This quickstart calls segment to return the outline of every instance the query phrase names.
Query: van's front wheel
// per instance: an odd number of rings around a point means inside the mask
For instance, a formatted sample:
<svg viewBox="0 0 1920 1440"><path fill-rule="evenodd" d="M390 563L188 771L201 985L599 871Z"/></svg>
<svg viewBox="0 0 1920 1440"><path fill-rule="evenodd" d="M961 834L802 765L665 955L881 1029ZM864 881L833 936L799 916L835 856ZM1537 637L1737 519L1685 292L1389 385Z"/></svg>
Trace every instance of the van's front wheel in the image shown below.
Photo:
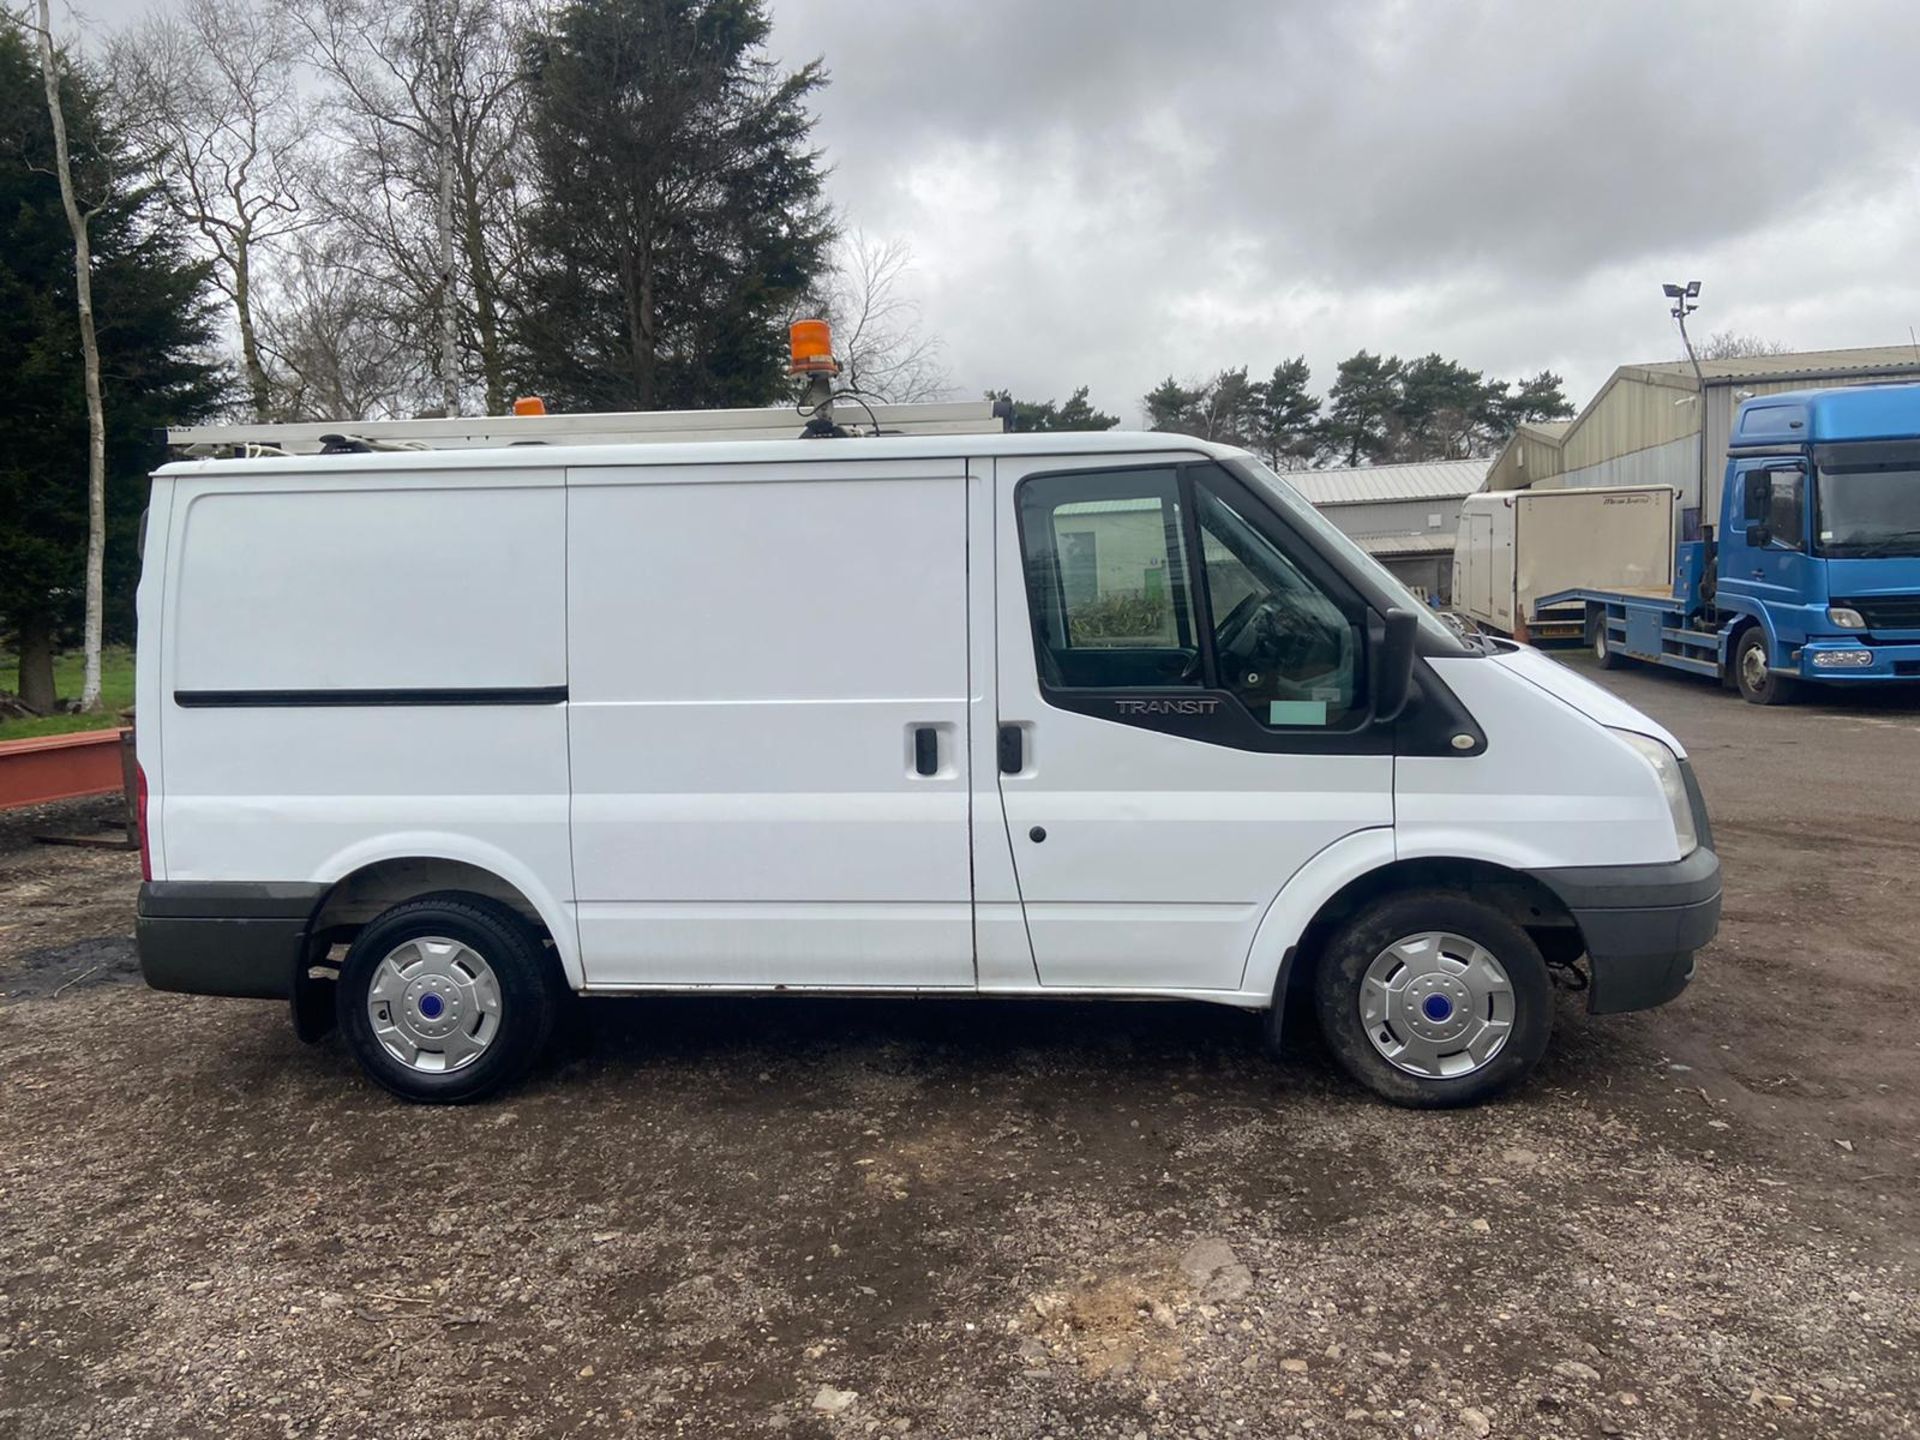
<svg viewBox="0 0 1920 1440"><path fill-rule="evenodd" d="M1386 897L1361 911L1336 932L1323 955L1316 976L1316 1004L1322 1031L1343 1068L1362 1084L1396 1105L1431 1108L1474 1104L1515 1084L1533 1069L1544 1052L1551 1028L1552 992L1544 959L1525 931L1492 907L1440 890Z"/></svg>
<svg viewBox="0 0 1920 1440"><path fill-rule="evenodd" d="M536 937L511 909L483 897L449 893L427 896L395 906L366 926L355 940L342 967L336 995L339 1025L368 1076L401 1098L434 1103L459 1103L479 1099L522 1077L546 1044L558 1005L557 987Z"/></svg>

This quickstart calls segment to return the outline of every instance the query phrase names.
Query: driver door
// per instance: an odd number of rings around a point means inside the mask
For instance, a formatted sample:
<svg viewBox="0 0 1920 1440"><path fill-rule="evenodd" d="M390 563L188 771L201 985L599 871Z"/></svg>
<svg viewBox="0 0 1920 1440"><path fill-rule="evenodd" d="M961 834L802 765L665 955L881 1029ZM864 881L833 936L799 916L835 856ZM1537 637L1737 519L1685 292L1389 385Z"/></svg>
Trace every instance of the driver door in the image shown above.
<svg viewBox="0 0 1920 1440"><path fill-rule="evenodd" d="M1366 608L1257 495L1215 464L1176 464L1161 456L1151 463L1002 461L997 465L999 783L1036 970L1043 987L1237 990L1259 920L1291 874L1323 848L1358 829L1392 824L1391 731L1369 725Z"/></svg>

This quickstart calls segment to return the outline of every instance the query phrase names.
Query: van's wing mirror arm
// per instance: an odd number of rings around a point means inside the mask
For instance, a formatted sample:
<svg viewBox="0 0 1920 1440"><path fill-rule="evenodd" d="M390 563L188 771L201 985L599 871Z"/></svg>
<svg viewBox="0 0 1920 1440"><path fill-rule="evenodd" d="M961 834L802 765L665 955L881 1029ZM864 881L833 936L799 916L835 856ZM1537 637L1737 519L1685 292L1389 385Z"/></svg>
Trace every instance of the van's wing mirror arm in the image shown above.
<svg viewBox="0 0 1920 1440"><path fill-rule="evenodd" d="M1394 608L1385 611L1380 642L1375 650L1373 719L1376 724L1392 723L1403 713L1410 699L1418 624L1418 617L1409 610Z"/></svg>

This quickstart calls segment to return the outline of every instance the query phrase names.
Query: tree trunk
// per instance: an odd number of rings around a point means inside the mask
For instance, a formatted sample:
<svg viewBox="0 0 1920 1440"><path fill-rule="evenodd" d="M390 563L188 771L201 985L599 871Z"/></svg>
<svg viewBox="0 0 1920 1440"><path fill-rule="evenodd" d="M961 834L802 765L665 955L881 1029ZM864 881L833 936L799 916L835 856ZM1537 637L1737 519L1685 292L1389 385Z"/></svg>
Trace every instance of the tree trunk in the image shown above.
<svg viewBox="0 0 1920 1440"><path fill-rule="evenodd" d="M500 337L496 287L490 259L486 250L478 189L470 173L463 169L462 191L464 206L462 237L474 306L486 410L491 416L506 413L505 366Z"/></svg>
<svg viewBox="0 0 1920 1440"><path fill-rule="evenodd" d="M439 114L437 128L439 187L436 223L440 284L441 352L440 363L444 414L450 417L459 413L458 321L455 307L453 118L451 38L451 18L442 19L440 6L431 11L435 32L432 39L436 61Z"/></svg>
<svg viewBox="0 0 1920 1440"><path fill-rule="evenodd" d="M92 712L100 707L104 548L105 544L104 457L105 436L99 353L94 326L91 286L91 258L87 219L80 210L73 186L67 135L59 91L59 72L53 47L49 0L38 0L40 59L55 147L56 170L64 207L73 238L77 304L89 425L88 502L88 541L85 571L85 608L83 634L85 661L81 708Z"/></svg>
<svg viewBox="0 0 1920 1440"><path fill-rule="evenodd" d="M21 701L28 709L38 714L50 714L56 703L53 663L54 659L53 628L49 621L42 619L26 619L19 624L18 688Z"/></svg>
<svg viewBox="0 0 1920 1440"><path fill-rule="evenodd" d="M234 248L234 300L243 361L255 421L269 422L272 399L269 385L260 354L250 301L250 242L244 233L236 238Z"/></svg>

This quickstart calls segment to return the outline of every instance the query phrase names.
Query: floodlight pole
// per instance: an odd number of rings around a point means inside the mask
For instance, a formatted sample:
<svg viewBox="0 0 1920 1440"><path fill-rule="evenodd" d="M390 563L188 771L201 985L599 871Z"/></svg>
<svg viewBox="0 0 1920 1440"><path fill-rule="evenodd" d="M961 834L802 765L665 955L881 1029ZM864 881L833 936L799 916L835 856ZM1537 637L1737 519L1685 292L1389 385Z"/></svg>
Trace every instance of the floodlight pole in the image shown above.
<svg viewBox="0 0 1920 1440"><path fill-rule="evenodd" d="M1665 294L1675 301L1671 313L1677 322L1686 352L1695 375L1698 392L1704 397L1704 378L1686 326L1686 318L1698 308L1697 304L1691 302L1697 299L1700 288L1700 281L1689 281L1685 286L1670 283L1663 287Z"/></svg>

